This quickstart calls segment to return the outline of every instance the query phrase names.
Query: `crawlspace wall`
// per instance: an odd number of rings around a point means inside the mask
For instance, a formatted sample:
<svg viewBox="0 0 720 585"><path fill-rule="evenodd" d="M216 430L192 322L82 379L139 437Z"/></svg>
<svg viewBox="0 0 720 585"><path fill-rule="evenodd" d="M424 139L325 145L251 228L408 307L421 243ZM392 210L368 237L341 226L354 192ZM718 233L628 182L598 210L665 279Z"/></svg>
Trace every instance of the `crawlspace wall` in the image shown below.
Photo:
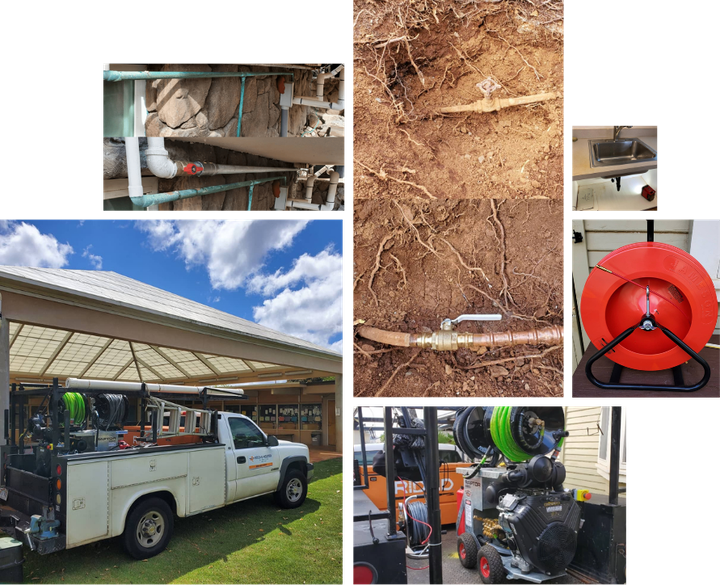
<svg viewBox="0 0 720 585"><path fill-rule="evenodd" d="M241 84L241 78L178 79L148 81L146 85L146 104L148 115L145 125L147 137L185 137L202 136L217 137L236 137ZM241 129L243 137L278 137L280 130L279 92L277 88L277 76L246 77ZM278 67L251 66L239 65L168 64L149 66L149 70L158 71L274 72L293 73L295 84L294 95L314 95L314 84L311 71L296 69L289 70ZM308 115L311 111L310 107L293 105L289 110L288 135L300 135L307 122ZM292 80L286 76L286 81Z"/></svg>

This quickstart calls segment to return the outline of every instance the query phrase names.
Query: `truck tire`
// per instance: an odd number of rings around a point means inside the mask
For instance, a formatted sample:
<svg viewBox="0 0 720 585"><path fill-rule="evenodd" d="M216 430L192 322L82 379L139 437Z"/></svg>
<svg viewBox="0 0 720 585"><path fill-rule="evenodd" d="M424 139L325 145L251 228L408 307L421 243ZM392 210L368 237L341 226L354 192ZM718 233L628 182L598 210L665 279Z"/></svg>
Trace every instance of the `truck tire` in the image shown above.
<svg viewBox="0 0 720 585"><path fill-rule="evenodd" d="M277 504L283 508L296 508L302 505L307 495L307 480L303 473L295 468L287 471L283 482L276 492L275 497Z"/></svg>
<svg viewBox="0 0 720 585"><path fill-rule="evenodd" d="M128 554L136 559L145 559L155 556L165 549L172 535L174 519L170 506L161 498L153 497L141 501L134 508L127 517L123 537L124 547Z"/></svg>

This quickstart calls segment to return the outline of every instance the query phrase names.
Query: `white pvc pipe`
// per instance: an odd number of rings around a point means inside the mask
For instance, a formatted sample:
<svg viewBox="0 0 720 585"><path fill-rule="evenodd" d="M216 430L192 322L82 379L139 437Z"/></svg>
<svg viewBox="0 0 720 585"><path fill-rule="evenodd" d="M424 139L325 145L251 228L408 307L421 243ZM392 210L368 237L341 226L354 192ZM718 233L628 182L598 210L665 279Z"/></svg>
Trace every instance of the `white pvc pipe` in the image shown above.
<svg viewBox="0 0 720 585"><path fill-rule="evenodd" d="M128 193L131 198L143 196L143 191L141 173L141 166L139 150L139 138L135 137L125 137L125 143L128 179Z"/></svg>
<svg viewBox="0 0 720 585"><path fill-rule="evenodd" d="M339 173L334 171L330 172L330 182L327 197L326 204L330 204L334 203L336 195L337 188L339 180Z"/></svg>
<svg viewBox="0 0 720 585"><path fill-rule="evenodd" d="M178 175L179 168L181 176L193 176L193 173L187 173L181 170L188 164L193 164L184 161L178 162L170 159L167 151L164 147L164 138L148 138L148 148L146 152L147 165L151 172L159 178L171 179ZM287 171L296 171L295 167L261 167L234 165L224 165L206 162L207 163L199 163L204 169L196 175L209 176L227 174L256 173L269 173Z"/></svg>
<svg viewBox="0 0 720 585"><path fill-rule="evenodd" d="M294 97L293 100L293 104L297 105L301 105L314 107L323 109L336 110L344 110L344 103L337 103L322 101L320 101L311 97Z"/></svg>
<svg viewBox="0 0 720 585"><path fill-rule="evenodd" d="M284 211L287 204L288 187L284 187L280 186L280 193L279 197L275 199L274 210L279 211Z"/></svg>
<svg viewBox="0 0 720 585"><path fill-rule="evenodd" d="M313 188L315 180L315 175L310 175L307 179L306 183L306 187L305 198L307 202L312 202L312 196Z"/></svg>
<svg viewBox="0 0 720 585"><path fill-rule="evenodd" d="M345 96L345 80L344 75L345 71L344 66L340 71L338 76L339 80L338 93L338 105L341 107L338 109L344 109L345 105L344 106Z"/></svg>
<svg viewBox="0 0 720 585"><path fill-rule="evenodd" d="M325 79L338 75L339 84L338 91L339 94L338 99L338 103L344 107L344 66L340 66L330 73L322 73L317 75L316 94L317 99L322 101L324 94L324 85Z"/></svg>
<svg viewBox="0 0 720 585"><path fill-rule="evenodd" d="M164 138L160 137L147 137L148 147L146 154L146 159L149 170L157 177L169 179L175 177L177 170L175 163L168 158L168 153L164 146Z"/></svg>
<svg viewBox="0 0 720 585"><path fill-rule="evenodd" d="M101 390L110 392L117 391L140 391L143 383L135 382L106 381L100 380L89 380L73 378L68 378L65 383L66 388L76 389ZM165 393L175 393L198 394L202 392L205 388L213 388L209 386L191 386L179 385L146 383L145 388L148 392ZM223 393L242 395L244 394L242 390L227 390L223 388Z"/></svg>
<svg viewBox="0 0 720 585"><path fill-rule="evenodd" d="M295 208L300 209L309 209L313 211L332 211L335 206L335 203L328 203L324 205L320 205L317 203L309 203L306 201L295 199L288 199L288 205Z"/></svg>

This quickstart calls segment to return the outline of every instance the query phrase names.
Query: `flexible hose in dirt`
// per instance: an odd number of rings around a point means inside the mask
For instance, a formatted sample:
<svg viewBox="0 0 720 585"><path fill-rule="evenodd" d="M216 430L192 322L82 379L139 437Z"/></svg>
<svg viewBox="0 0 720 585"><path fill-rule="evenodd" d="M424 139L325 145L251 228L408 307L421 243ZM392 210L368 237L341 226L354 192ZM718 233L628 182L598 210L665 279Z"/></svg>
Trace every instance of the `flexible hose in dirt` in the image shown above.
<svg viewBox="0 0 720 585"><path fill-rule="evenodd" d="M442 330L426 334L411 334L387 331L367 326L363 326L357 329L358 336L376 342L401 347L414 347L429 348L440 351L455 350L459 348L466 348L475 349L483 346L492 347L524 345L556 345L563 342L563 327L555 326L520 332L507 332L478 334L468 333L460 333L450 330Z"/></svg>

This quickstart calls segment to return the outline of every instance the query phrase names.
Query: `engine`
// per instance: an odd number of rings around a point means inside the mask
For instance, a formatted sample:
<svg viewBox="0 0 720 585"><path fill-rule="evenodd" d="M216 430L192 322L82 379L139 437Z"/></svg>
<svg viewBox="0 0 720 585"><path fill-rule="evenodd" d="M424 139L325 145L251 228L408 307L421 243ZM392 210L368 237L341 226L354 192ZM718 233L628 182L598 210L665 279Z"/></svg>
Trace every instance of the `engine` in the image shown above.
<svg viewBox="0 0 720 585"><path fill-rule="evenodd" d="M499 514L498 522L505 534L509 548L513 554L513 564L524 572L529 572L534 568L548 575L554 575L562 572L571 562L575 554L577 543L577 535L581 522L581 510L570 492L535 489L517 491L501 496L497 506Z"/></svg>

